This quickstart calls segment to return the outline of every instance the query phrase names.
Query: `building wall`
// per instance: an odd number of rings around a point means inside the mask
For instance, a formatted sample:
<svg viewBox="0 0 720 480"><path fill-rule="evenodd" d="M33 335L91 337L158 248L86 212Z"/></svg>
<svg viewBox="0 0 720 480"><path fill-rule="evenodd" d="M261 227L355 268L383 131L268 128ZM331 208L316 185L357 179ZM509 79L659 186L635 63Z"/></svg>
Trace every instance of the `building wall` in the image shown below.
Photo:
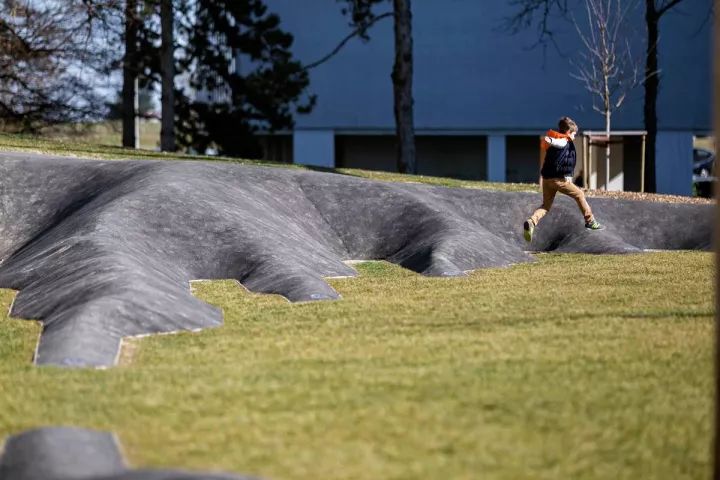
<svg viewBox="0 0 720 480"><path fill-rule="evenodd" d="M552 18L549 27L554 31L557 48L530 48L537 40L537 28L527 28L513 35L501 29L518 7L506 0L414 1L413 6L415 128L418 132L418 166L423 173L487 179L489 159L493 177L503 168L507 181L530 181L536 177L540 162L536 139L563 115L571 115L583 130L599 130L604 127L603 117L592 110L592 97L571 74L579 60L581 45L572 23L562 18ZM394 132L393 97L390 75L394 58L392 21L388 18L371 27L369 42L354 38L332 59L310 71L310 93L317 95L317 105L311 114L296 116L296 130L307 133L318 130L318 135L341 134L332 144L325 140L315 153L308 148L310 136L296 139L305 145L295 149L295 161L304 162L303 151L312 162L321 157L323 166L331 154L335 157L335 164L394 170L394 144L390 138L368 138L367 132L389 136ZM707 21L711 0L685 0L662 19L659 58L662 75L658 104L659 132L708 133L711 128L710 93L711 77L711 22ZM325 56L349 33L348 19L341 14L341 5L331 0L266 0L269 10L280 15L282 27L294 35L293 54L305 65ZM637 87L613 115L613 130L643 130L643 90ZM669 160L674 165L658 184L671 191L680 191L692 180L683 176L690 167L691 153ZM620 147L612 168L611 188L635 186L638 179L629 169L637 154L625 161L627 147ZM631 41L642 67L644 60L644 7L639 1L629 15ZM576 18L583 19L583 2L568 2ZM493 135L491 157L505 150L505 158L488 158L486 135ZM389 1L377 7L378 14L392 8ZM681 143L660 141L660 145L673 147ZM503 146L496 135L508 135ZM658 159L669 158L658 150Z"/></svg>
<svg viewBox="0 0 720 480"><path fill-rule="evenodd" d="M445 135L443 136L416 136L416 144L419 174L465 179L488 180L487 136L459 136ZM389 135L337 135L335 147L337 167L391 171L396 171L395 146L395 138ZM520 135L508 135L506 139L506 181L516 183L537 183L543 156L540 150L540 136ZM582 168L582 152L578 143L576 175L580 175Z"/></svg>
<svg viewBox="0 0 720 480"><path fill-rule="evenodd" d="M417 149L419 174L481 180L487 180L487 139L483 136L417 136ZM387 171L395 171L395 138L390 135L334 135L335 167ZM506 172L506 181L514 183L534 183L538 181L543 155L539 147L540 136L524 135L507 135L506 140L507 151ZM623 171L622 189L632 191L641 191L641 166L642 136L626 136L613 139L619 143L613 146L612 154L615 164L613 172ZM259 135L259 140L265 153L264 160L292 163L294 151L293 136L288 134ZM593 164L591 168L595 179L591 183L592 188L604 188L603 148L593 147ZM575 177L582 177L583 161L582 136L576 140L577 158Z"/></svg>
<svg viewBox="0 0 720 480"><path fill-rule="evenodd" d="M418 174L480 180L487 177L486 154L486 139L482 136L416 136L416 157ZM396 171L395 137L387 135L337 135L336 140L336 166L341 167L375 170Z"/></svg>
<svg viewBox="0 0 720 480"><path fill-rule="evenodd" d="M603 118L592 110L592 98L570 74L573 69L571 62L579 60L579 42L573 24L561 19L551 22L559 48L529 48L537 41L537 29L529 28L514 35L501 31L504 21L518 9L506 0L413 1L415 125L418 129L503 131L537 133L551 127L561 115L572 115L583 129L603 128ZM319 96L317 106L310 115L297 117L297 128L386 129L393 130L393 99L390 75L393 62L393 32L391 19L384 19L370 29L370 42L353 39L331 60L310 71L311 91ZM710 43L710 22L706 21L711 0L684 0L682 4L663 18L659 49L662 74L659 104L660 129L707 131L711 129L710 92L711 66ZM279 14L282 26L295 36L292 52L304 63L315 61L330 52L349 32L348 21L341 13L341 5L331 0L267 0L268 9ZM642 88L637 88L614 117L613 129L642 129ZM631 13L630 24L638 27L633 39L642 63L644 21L641 1ZM579 20L584 14L582 2L568 2ZM391 9L390 3L376 8L378 12Z"/></svg>
<svg viewBox="0 0 720 480"><path fill-rule="evenodd" d="M293 137L293 156L294 160L299 160L306 165L330 168L335 167L335 136L333 130L306 130L300 134L296 133Z"/></svg>
<svg viewBox="0 0 720 480"><path fill-rule="evenodd" d="M487 139L482 136L422 136L417 139L416 147L417 151L418 173L424 175L441 176L477 180L487 178L487 163L486 159Z"/></svg>
<svg viewBox="0 0 720 480"><path fill-rule="evenodd" d="M506 181L516 183L538 183L539 171L541 166L540 135L528 136L524 136L514 135L506 137L507 145L506 174Z"/></svg>
<svg viewBox="0 0 720 480"><path fill-rule="evenodd" d="M677 178L692 178L693 136L685 132L674 132L666 131L658 133L657 141L658 151L656 179L658 191L680 195L690 195L692 191L692 181L678 183Z"/></svg>

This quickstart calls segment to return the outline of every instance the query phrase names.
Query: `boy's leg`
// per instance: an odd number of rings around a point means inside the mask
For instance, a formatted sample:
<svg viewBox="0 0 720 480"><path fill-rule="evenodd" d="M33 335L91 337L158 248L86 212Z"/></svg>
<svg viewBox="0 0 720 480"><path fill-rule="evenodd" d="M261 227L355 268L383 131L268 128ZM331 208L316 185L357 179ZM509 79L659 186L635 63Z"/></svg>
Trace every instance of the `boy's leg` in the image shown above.
<svg viewBox="0 0 720 480"><path fill-rule="evenodd" d="M543 201L542 206L535 210L529 219L536 226L539 222L549 211L553 203L557 190L557 179L546 179L542 178L542 185Z"/></svg>
<svg viewBox="0 0 720 480"><path fill-rule="evenodd" d="M541 207L535 210L531 217L526 220L523 225L524 233L524 237L526 241L531 242L533 237L534 229L538 223L547 213L551 207L557 190L555 180L542 179L543 203Z"/></svg>
<svg viewBox="0 0 720 480"><path fill-rule="evenodd" d="M582 190L570 181L565 181L557 187L560 192L569 196L575 200L585 220L586 224L592 222L593 218L593 214Z"/></svg>

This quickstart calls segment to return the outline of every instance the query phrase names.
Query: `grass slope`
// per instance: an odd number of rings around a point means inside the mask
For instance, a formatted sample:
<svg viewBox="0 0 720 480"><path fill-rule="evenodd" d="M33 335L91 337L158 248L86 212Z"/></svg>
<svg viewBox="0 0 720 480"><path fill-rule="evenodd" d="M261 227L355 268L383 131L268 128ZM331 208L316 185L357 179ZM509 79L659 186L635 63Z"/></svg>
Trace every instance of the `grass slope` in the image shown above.
<svg viewBox="0 0 720 480"><path fill-rule="evenodd" d="M0 437L44 424L69 424L117 431L133 465L224 469L277 479L454 478L514 479L701 478L709 476L713 377L713 261L710 253L674 252L626 256L540 255L537 263L479 271L464 279L426 278L381 261L358 265L360 278L331 281L344 298L336 302L290 304L278 296L251 295L232 281L192 283L196 296L225 309L226 326L209 331L133 340L121 367L104 371L33 368L29 363L39 330L37 324L5 318L13 293L0 290Z"/></svg>
<svg viewBox="0 0 720 480"><path fill-rule="evenodd" d="M130 159L157 160L192 160L219 161L242 164L318 170L337 173L382 181L409 182L452 187L477 188L510 191L539 191L538 185L532 184L487 182L418 175L409 175L387 172L343 168L331 169L306 167L302 165L258 160L252 160L229 157L194 155L175 153L170 154L149 149L128 149L116 146L119 142L112 144L99 143L104 137L60 135L53 138L0 133L0 151L26 151L59 155L66 155L91 158L115 160Z"/></svg>
<svg viewBox="0 0 720 480"><path fill-rule="evenodd" d="M80 141L100 145L122 145L122 122L118 120L109 120L92 123L71 123L46 126L40 131L40 135L43 139L67 141ZM140 136L139 141L140 148L152 150L159 147L160 131L160 122L141 119L139 127Z"/></svg>
<svg viewBox="0 0 720 480"><path fill-rule="evenodd" d="M194 155L176 153L168 154L152 149L153 142L157 142L159 132L157 124L148 123L143 128L143 138L140 150L120 148L120 127L115 123L109 122L79 126L65 125L49 128L41 137L0 133L0 151L23 151L104 159L189 160L219 161L243 164L319 170L381 181L408 182L450 187L511 191L540 192L539 184L511 183L503 183L417 175L409 175L390 172L343 168L316 168L293 164L226 157ZM715 199L659 194L617 191L586 190L587 197L607 197L621 199L682 203L713 203Z"/></svg>

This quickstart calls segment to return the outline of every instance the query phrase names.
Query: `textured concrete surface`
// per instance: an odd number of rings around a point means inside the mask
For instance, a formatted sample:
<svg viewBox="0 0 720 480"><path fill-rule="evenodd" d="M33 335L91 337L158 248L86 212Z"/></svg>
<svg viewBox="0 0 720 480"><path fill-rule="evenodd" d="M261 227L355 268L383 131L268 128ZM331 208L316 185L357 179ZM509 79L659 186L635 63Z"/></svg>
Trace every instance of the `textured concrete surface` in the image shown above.
<svg viewBox="0 0 720 480"><path fill-rule="evenodd" d="M588 232L574 202L560 195L539 227L530 248L522 240L522 222L542 200L538 193L516 193L379 182L341 175L281 168L245 166L217 162L99 161L15 153L0 153L0 287L19 290L10 313L16 317L41 320L44 326L35 362L67 366L111 366L115 361L122 336L214 327L222 323L221 311L191 296L189 280L235 278L251 291L283 295L291 301L335 299L339 296L322 278L357 274L344 259L385 259L426 275L459 276L470 270L533 260L524 250L601 253L635 252L644 249L710 249L713 206L651 203L600 199L589 199L597 218L608 227L605 231Z"/></svg>
<svg viewBox="0 0 720 480"><path fill-rule="evenodd" d="M109 433L77 428L61 427L49 427L24 432L7 438L0 460L0 479L5 480L254 480L250 477L225 474L198 473L164 470L136 470L128 468L123 459L114 436Z"/></svg>

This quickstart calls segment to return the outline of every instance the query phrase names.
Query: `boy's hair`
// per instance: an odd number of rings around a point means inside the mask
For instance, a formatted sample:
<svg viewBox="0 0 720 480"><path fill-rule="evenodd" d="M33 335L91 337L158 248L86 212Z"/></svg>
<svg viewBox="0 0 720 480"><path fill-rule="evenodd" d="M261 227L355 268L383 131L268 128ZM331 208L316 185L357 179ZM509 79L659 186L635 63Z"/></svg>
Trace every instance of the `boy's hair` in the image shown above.
<svg viewBox="0 0 720 480"><path fill-rule="evenodd" d="M577 124L569 117L565 116L560 119L558 123L558 129L560 133L568 133L572 131L577 133L578 129Z"/></svg>

